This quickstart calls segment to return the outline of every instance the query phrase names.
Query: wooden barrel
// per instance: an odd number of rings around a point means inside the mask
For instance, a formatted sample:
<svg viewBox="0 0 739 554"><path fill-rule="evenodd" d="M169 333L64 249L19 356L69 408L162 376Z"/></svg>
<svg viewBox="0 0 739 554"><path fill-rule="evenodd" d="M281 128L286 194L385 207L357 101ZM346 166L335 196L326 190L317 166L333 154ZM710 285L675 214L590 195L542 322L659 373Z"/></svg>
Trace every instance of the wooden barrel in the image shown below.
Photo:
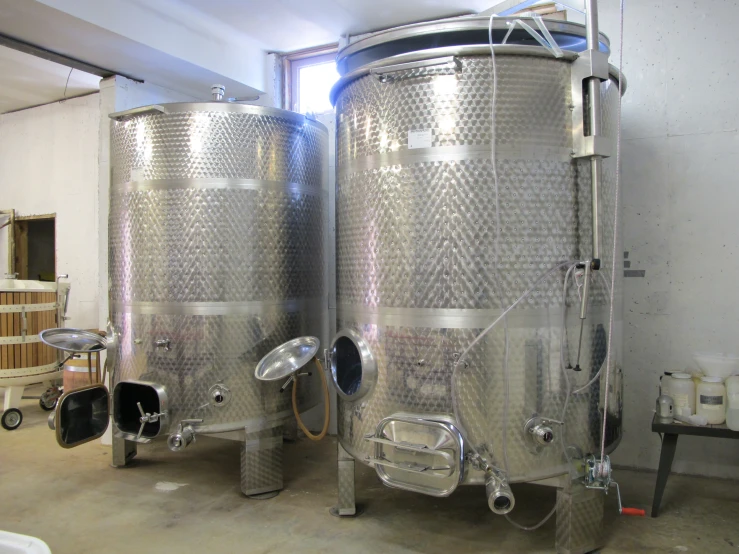
<svg viewBox="0 0 739 554"><path fill-rule="evenodd" d="M57 351L41 342L38 334L43 330L57 327L56 319L57 313L57 296L54 283L38 283L37 287L33 287L33 282L25 281L4 281L10 285L0 289L0 387L4 378L23 377L56 371Z"/></svg>
<svg viewBox="0 0 739 554"><path fill-rule="evenodd" d="M64 364L63 383L65 393L82 387L98 383L97 353L92 353L90 362L87 354L81 354L79 358L68 359Z"/></svg>

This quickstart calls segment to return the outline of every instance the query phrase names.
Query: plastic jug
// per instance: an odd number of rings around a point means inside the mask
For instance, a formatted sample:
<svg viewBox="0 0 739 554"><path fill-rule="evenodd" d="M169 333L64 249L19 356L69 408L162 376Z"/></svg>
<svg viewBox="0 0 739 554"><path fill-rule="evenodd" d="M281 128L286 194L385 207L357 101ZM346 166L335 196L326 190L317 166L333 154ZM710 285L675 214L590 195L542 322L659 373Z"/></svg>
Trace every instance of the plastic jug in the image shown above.
<svg viewBox="0 0 739 554"><path fill-rule="evenodd" d="M722 377L704 376L696 392L697 415L706 417L708 424L720 424L724 423L726 415L726 391Z"/></svg>
<svg viewBox="0 0 739 554"><path fill-rule="evenodd" d="M731 376L726 381L726 390L727 402L726 421L727 427L734 431L739 431L739 376Z"/></svg>
<svg viewBox="0 0 739 554"><path fill-rule="evenodd" d="M668 387L669 394L673 399L675 413L679 415L688 416L693 415L696 410L696 388L690 374L677 372L670 375Z"/></svg>

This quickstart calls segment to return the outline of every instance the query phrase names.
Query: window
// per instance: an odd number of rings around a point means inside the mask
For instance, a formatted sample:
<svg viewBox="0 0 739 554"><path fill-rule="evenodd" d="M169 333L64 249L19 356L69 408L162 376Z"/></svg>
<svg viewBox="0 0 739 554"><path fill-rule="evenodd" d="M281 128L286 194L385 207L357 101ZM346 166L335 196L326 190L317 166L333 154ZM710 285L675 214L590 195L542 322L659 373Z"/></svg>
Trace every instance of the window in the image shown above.
<svg viewBox="0 0 739 554"><path fill-rule="evenodd" d="M329 112L333 110L329 97L330 91L332 87L340 77L336 69L335 59L337 50L337 46L324 47L288 54L285 58L285 108L304 114L309 113L319 114Z"/></svg>
<svg viewBox="0 0 739 554"><path fill-rule="evenodd" d="M8 229L0 233L0 237L7 235L8 259L8 271L0 270L0 279L6 274L16 274L18 279L27 280L54 281L56 276L55 241L55 214L17 217L15 210L0 211L0 230Z"/></svg>

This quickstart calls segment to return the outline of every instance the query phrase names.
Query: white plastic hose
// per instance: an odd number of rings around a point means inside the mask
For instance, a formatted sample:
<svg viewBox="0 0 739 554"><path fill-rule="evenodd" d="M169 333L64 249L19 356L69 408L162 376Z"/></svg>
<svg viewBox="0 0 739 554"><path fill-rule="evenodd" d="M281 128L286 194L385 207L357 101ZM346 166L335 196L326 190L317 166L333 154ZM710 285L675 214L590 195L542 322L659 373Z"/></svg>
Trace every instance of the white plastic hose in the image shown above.
<svg viewBox="0 0 739 554"><path fill-rule="evenodd" d="M620 0L620 40L617 121L616 160L616 174L612 257L609 321L606 361L606 373L604 386L606 393L604 397L603 418L601 437L601 461L605 455L605 447L610 375L612 355L612 345L614 313L615 280L616 272L618 237L618 219L621 171L620 167L621 159L621 119L623 78L622 74L624 42L624 0Z"/></svg>

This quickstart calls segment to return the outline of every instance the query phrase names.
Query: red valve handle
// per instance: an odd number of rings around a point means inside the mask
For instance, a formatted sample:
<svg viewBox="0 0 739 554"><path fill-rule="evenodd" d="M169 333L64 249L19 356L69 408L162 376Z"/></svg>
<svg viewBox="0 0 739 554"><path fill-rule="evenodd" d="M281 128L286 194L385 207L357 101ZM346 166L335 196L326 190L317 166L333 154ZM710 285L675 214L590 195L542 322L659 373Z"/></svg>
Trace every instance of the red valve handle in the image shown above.
<svg viewBox="0 0 739 554"><path fill-rule="evenodd" d="M624 507L621 511L622 516L623 515L636 516L645 516L646 514L645 510L636 508L632 508Z"/></svg>

